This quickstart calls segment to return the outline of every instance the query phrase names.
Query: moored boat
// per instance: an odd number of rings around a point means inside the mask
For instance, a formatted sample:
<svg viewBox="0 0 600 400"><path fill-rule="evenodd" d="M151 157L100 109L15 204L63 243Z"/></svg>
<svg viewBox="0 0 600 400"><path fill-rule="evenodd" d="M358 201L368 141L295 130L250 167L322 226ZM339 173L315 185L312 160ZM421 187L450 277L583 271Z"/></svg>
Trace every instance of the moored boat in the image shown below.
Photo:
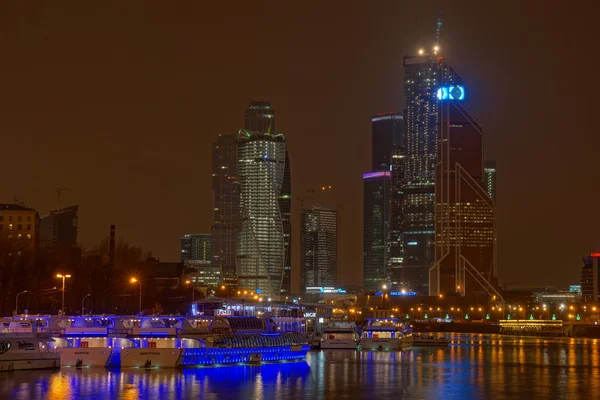
<svg viewBox="0 0 600 400"><path fill-rule="evenodd" d="M439 335L433 335L421 333L422 334L417 334L413 335L413 346L448 346L449 342L447 338L443 336Z"/></svg>
<svg viewBox="0 0 600 400"><path fill-rule="evenodd" d="M320 339L320 349L357 349L359 342L359 336L353 324L336 322L325 328Z"/></svg>
<svg viewBox="0 0 600 400"><path fill-rule="evenodd" d="M0 322L0 371L41 369L58 368L60 364L59 354L55 352L49 345L52 340L50 336L39 332L35 323L31 321L19 319L5 319Z"/></svg>
<svg viewBox="0 0 600 400"><path fill-rule="evenodd" d="M412 333L409 326L397 318L373 318L371 319L365 319L367 323L363 331L360 341L360 346L362 350L396 351L412 346L413 342Z"/></svg>

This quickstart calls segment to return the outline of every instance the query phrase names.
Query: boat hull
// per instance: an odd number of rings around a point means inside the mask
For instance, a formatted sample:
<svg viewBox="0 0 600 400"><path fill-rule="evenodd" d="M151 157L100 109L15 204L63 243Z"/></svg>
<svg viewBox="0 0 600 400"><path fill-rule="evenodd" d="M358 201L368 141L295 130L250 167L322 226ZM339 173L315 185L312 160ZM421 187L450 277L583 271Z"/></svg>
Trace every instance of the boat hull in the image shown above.
<svg viewBox="0 0 600 400"><path fill-rule="evenodd" d="M353 340L322 340L320 343L320 347L322 350L329 349L351 349L356 350L358 346L357 342Z"/></svg>
<svg viewBox="0 0 600 400"><path fill-rule="evenodd" d="M360 340L360 345L362 350L381 351L398 351L405 348L409 347L413 344L411 342L406 340L393 338L365 338Z"/></svg>
<svg viewBox="0 0 600 400"><path fill-rule="evenodd" d="M56 352L60 354L60 365L67 367L104 367L106 366L112 350L109 348L57 348Z"/></svg>
<svg viewBox="0 0 600 400"><path fill-rule="evenodd" d="M125 348L120 350L120 362L119 366L122 368L173 368L179 366L179 360L182 354L182 349L170 348Z"/></svg>

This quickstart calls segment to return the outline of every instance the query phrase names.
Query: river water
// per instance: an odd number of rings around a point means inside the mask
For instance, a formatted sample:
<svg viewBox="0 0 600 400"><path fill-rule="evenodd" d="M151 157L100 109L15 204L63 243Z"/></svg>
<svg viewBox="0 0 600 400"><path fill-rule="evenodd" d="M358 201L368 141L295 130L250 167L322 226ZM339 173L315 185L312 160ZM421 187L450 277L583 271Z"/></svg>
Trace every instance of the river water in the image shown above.
<svg viewBox="0 0 600 400"><path fill-rule="evenodd" d="M452 343L446 348L416 348L399 352L363 352L340 350L314 351L309 353L305 362L276 364L194 368L179 370L160 369L154 370L127 369L119 370L65 368L59 371L27 371L5 372L0 374L0 399L103 399L107 398L163 400L172 399L296 399L457 399L600 399L600 339L554 339L472 334L447 334Z"/></svg>

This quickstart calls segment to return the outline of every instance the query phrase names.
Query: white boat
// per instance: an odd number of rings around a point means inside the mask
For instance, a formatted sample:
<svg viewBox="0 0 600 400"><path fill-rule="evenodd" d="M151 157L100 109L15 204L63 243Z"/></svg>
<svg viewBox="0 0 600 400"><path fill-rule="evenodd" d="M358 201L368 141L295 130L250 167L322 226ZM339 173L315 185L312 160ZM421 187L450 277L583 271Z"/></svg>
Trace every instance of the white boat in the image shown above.
<svg viewBox="0 0 600 400"><path fill-rule="evenodd" d="M323 332L320 339L320 349L357 349L359 342L359 336L354 326L348 323L340 323L338 322L326 327Z"/></svg>
<svg viewBox="0 0 600 400"><path fill-rule="evenodd" d="M414 334L413 337L413 346L448 346L449 342L447 338L443 336L439 335L436 336L427 334Z"/></svg>
<svg viewBox="0 0 600 400"><path fill-rule="evenodd" d="M5 319L0 322L0 371L24 370L58 368L60 364L59 354L53 351L49 344L52 340L49 336L43 333L39 333L35 322L18 319Z"/></svg>
<svg viewBox="0 0 600 400"><path fill-rule="evenodd" d="M46 319L47 326L46 330L53 335L53 343L50 344L60 355L61 367L104 367L109 363L109 359L112 354L112 339L108 334L109 329L114 325L114 317L93 317L53 317Z"/></svg>
<svg viewBox="0 0 600 400"><path fill-rule="evenodd" d="M366 320L367 324L363 331L360 341L361 350L399 351L404 348L412 346L413 342L412 333L409 326L397 318L384 318L380 319L375 318Z"/></svg>

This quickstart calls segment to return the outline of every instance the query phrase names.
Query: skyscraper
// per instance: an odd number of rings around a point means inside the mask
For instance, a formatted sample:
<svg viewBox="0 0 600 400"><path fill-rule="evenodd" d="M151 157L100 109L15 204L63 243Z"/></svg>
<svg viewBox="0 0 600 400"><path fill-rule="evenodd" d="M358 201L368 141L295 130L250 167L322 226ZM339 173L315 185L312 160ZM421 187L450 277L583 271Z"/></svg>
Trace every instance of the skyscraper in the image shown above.
<svg viewBox="0 0 600 400"><path fill-rule="evenodd" d="M219 135L217 141L213 143L212 176L213 209L212 232L212 261L221 267L223 274L224 281L231 284L236 282L236 262L237 238L239 233L240 215L240 187L237 169L237 134Z"/></svg>
<svg viewBox="0 0 600 400"><path fill-rule="evenodd" d="M404 81L406 136L406 145L402 183L402 194L403 225L402 229L403 251L402 269L409 287L424 294L428 292L428 270L435 259L435 239L434 216L435 192L435 165L437 161L437 138L440 124L437 91L444 84L460 84L461 80L454 70L443 61L443 57L432 55L404 56Z"/></svg>
<svg viewBox="0 0 600 400"><path fill-rule="evenodd" d="M301 289L304 293L307 287L337 287L337 265L338 251L337 247L338 239L338 211L334 210L317 207L302 210L301 255Z"/></svg>
<svg viewBox="0 0 600 400"><path fill-rule="evenodd" d="M435 211L435 221L436 241L435 262L429 271L430 285L430 295L457 293L464 295L479 292L486 292L491 296L501 297L497 291L496 266L496 219L494 203L483 186L483 131L479 124L459 102L464 96L464 88L442 85L439 90L447 90L448 96L441 95L439 110L441 128L439 134L435 189L436 196Z"/></svg>
<svg viewBox="0 0 600 400"><path fill-rule="evenodd" d="M389 170L393 162L394 148L404 148L404 119L401 113L390 112L389 114L384 114L380 113L372 118L372 171Z"/></svg>
<svg viewBox="0 0 600 400"><path fill-rule="evenodd" d="M390 275L388 263L389 251L389 229L391 198L391 188L392 180L390 171L380 171L363 174L364 193L363 253L363 279L365 290L379 290L384 283L388 283Z"/></svg>
<svg viewBox="0 0 600 400"><path fill-rule="evenodd" d="M212 259L212 234L186 234L180 239L181 247L181 262L194 261L205 261L210 262Z"/></svg>
<svg viewBox="0 0 600 400"><path fill-rule="evenodd" d="M496 202L496 161L485 161L484 174L484 182L483 184L485 189L487 190L488 194L493 201Z"/></svg>
<svg viewBox="0 0 600 400"><path fill-rule="evenodd" d="M391 171L392 178L389 201L391 201L389 216L389 239L387 249L388 253L386 257L389 269L391 282L394 285L402 285L404 278L402 271L403 250L402 229L403 217L402 202L403 198L402 181L404 168L403 164L405 150L404 117L399 113L390 112L389 114L379 114L372 118L372 171Z"/></svg>
<svg viewBox="0 0 600 400"><path fill-rule="evenodd" d="M290 225L291 205L291 187L289 161L285 137L281 134L274 134L274 112L268 102L252 102L246 112L245 129L239 132L237 153L240 190L241 223L237 248L237 272L240 288L252 290L259 290L263 295L276 296L289 291L289 278L291 270L291 229Z"/></svg>

